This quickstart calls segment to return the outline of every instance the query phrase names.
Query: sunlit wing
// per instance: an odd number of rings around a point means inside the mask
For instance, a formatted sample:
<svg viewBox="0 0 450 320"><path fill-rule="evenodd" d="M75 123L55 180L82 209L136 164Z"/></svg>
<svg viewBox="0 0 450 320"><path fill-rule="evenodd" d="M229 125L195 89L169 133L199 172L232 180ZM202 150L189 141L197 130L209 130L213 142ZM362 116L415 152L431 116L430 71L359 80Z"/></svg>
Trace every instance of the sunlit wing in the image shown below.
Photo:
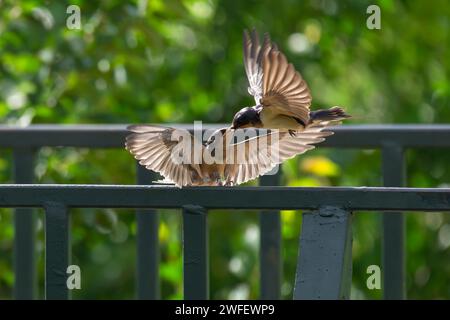
<svg viewBox="0 0 450 320"><path fill-rule="evenodd" d="M243 37L243 49L244 65L249 84L248 91L254 98L258 105L263 95L263 72L262 61L264 52L267 52L270 48L270 41L267 35L265 36L264 41L262 47L259 42L259 37L256 31L252 30L251 35L247 34L249 33L245 29Z"/></svg>
<svg viewBox="0 0 450 320"><path fill-rule="evenodd" d="M252 180L270 171L277 165L287 160L314 148L314 144L322 142L328 136L334 133L330 131L321 131L331 123L324 123L306 128L305 131L297 132L295 136L291 136L288 132L275 130L265 135L252 138L236 144L232 152L227 152L227 158L232 157L232 159L227 159L227 164L225 168L225 173L226 183L236 185Z"/></svg>
<svg viewBox="0 0 450 320"><path fill-rule="evenodd" d="M274 109L281 114L298 118L304 123L308 123L309 117L309 110L312 100L309 88L299 72L295 70L294 66L288 62L284 54L278 50L277 46L270 41L269 36L265 34L263 45L259 45L259 40L257 32L253 30L250 36L246 30L244 33L244 64L249 83L249 93L253 95L257 104L261 104L265 107Z"/></svg>
<svg viewBox="0 0 450 320"><path fill-rule="evenodd" d="M281 114L291 116L298 118L304 123L308 123L310 107L312 99L309 88L299 72L295 70L294 66L288 62L284 54L275 47L273 47L264 55L263 64L263 96L260 103L265 107L275 109Z"/></svg>
<svg viewBox="0 0 450 320"><path fill-rule="evenodd" d="M194 155L193 150L194 146L198 148L202 151L203 147L200 142L196 142L193 136L186 130L163 127L144 125L132 125L126 129L134 133L127 136L125 145L127 150L144 166L148 169L160 173L166 180L170 180L178 186L192 185L194 181L198 179L199 173L198 167L193 160Z"/></svg>

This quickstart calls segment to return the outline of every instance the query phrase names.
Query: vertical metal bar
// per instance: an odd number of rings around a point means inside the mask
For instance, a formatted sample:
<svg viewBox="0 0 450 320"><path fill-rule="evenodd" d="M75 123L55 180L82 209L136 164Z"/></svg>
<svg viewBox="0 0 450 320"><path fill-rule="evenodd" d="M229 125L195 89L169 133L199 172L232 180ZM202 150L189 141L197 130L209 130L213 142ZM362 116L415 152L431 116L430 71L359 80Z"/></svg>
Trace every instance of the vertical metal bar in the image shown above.
<svg viewBox="0 0 450 320"><path fill-rule="evenodd" d="M49 300L60 300L69 298L68 290L66 282L67 278L67 268L69 264L69 215L66 205L59 203L49 202L44 204L45 212L45 240L46 244L45 253L45 298Z"/></svg>
<svg viewBox="0 0 450 320"><path fill-rule="evenodd" d="M137 210L136 214L137 220L137 274L136 278L137 290L137 298L140 299L152 300L159 299L160 294L159 273L159 241L158 237L159 223L159 214L154 210L146 209L148 210ZM138 184L151 184L156 177L156 173L152 172L137 163L137 180Z"/></svg>
<svg viewBox="0 0 450 320"><path fill-rule="evenodd" d="M294 299L348 299L350 294L352 271L352 233L351 228L352 214L340 208L332 207L323 207L317 212L303 214L302 229L302 233L300 237L300 242L294 293Z"/></svg>
<svg viewBox="0 0 450 320"><path fill-rule="evenodd" d="M183 263L184 267L184 299L189 300L205 300L209 298L209 265L207 212L203 207L190 205L183 207L183 249L184 259Z"/></svg>
<svg viewBox="0 0 450 320"><path fill-rule="evenodd" d="M384 299L406 299L406 293L405 258L405 220L403 213L391 214L387 212L382 215L383 237L382 241L383 285L383 291ZM405 171L403 147L392 144L385 144L382 150L382 159L384 186L389 187L400 187L404 186L406 176Z"/></svg>
<svg viewBox="0 0 450 320"><path fill-rule="evenodd" d="M35 248L35 214L32 209L22 208L15 209L14 220L15 235L14 240L14 271L15 279L13 295L15 299L30 300L36 298L37 286ZM13 150L14 164L14 177L15 183L19 183L24 184L33 183L34 161L34 154L33 150L26 148L17 148Z"/></svg>
<svg viewBox="0 0 450 320"><path fill-rule="evenodd" d="M281 223L280 212L276 210L265 210L260 212L260 299L280 299L282 278L281 247ZM279 185L281 173L281 166L279 166L277 173L273 175L266 175L260 178L260 186L275 186Z"/></svg>

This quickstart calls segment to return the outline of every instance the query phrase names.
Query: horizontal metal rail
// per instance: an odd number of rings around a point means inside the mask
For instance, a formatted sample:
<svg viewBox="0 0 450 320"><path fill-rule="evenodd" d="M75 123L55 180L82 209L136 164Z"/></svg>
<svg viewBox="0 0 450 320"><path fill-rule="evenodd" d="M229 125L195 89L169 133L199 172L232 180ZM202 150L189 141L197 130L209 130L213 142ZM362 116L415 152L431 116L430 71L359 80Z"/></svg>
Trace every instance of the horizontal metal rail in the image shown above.
<svg viewBox="0 0 450 320"><path fill-rule="evenodd" d="M0 125L0 147L31 147L54 146L64 146L98 148L112 148L124 146L124 139L127 134L126 125L34 125L22 128L21 127ZM406 147L439 147L450 146L450 125L347 125L329 129L337 133L322 143L320 146L350 148L378 148L388 143L392 143ZM228 126L225 124L205 125L202 129L213 129ZM192 125L175 124L171 126L179 128L192 129Z"/></svg>
<svg viewBox="0 0 450 320"><path fill-rule="evenodd" d="M42 207L48 202L62 203L68 207L79 208L179 208L188 205L195 205L210 209L318 209L324 206L330 206L344 208L350 210L382 210L397 211L401 210L426 211L450 211L450 188L397 188L375 187L285 187L195 187L182 189L170 186L104 185L53 185L5 184L0 186L0 207Z"/></svg>

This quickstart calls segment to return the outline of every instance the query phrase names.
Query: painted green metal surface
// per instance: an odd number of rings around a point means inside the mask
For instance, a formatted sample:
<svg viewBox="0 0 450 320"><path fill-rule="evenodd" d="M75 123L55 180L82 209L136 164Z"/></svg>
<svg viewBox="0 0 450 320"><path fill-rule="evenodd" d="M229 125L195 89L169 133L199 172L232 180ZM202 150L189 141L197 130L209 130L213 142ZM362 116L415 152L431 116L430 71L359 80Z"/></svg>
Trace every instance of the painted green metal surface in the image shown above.
<svg viewBox="0 0 450 320"><path fill-rule="evenodd" d="M281 249L281 219L279 210L265 210L260 213L260 260L260 299L279 299L281 294L282 272ZM281 167L276 174L266 175L260 178L260 186L279 186L281 171Z"/></svg>
<svg viewBox="0 0 450 320"><path fill-rule="evenodd" d="M294 292L294 299L349 299L350 295L352 267L352 233L351 228L352 214L340 208L332 207L322 207L317 212L307 213L303 213L302 232L300 239L299 254Z"/></svg>
<svg viewBox="0 0 450 320"><path fill-rule="evenodd" d="M388 212L382 214L383 237L382 238L382 255L383 295L384 299L393 300L406 299L405 242L405 215L401 213L394 215ZM403 187L406 179L404 153L402 147L394 144L387 144L382 149L384 186L389 187Z"/></svg>
<svg viewBox="0 0 450 320"><path fill-rule="evenodd" d="M209 299L209 263L208 240L208 234L207 211L202 207L194 205L187 205L182 208L183 220L183 266L184 288L184 299L189 300L204 300Z"/></svg>
<svg viewBox="0 0 450 320"><path fill-rule="evenodd" d="M141 209L136 211L137 225L137 271L136 276L137 298L144 300L152 300L159 299L160 295L159 266L159 242L158 238L159 222L159 215L156 210L150 209L143 210ZM137 164L137 176L138 184L148 185L156 178L156 174Z"/></svg>
<svg viewBox="0 0 450 320"><path fill-rule="evenodd" d="M31 147L54 146L64 146L98 148L122 148L127 134L125 123L124 125L34 125L23 127L0 125L0 147ZM345 125L329 129L337 133L327 138L320 146L325 147L354 148L380 148L388 141L404 147L446 147L450 146L450 125ZM204 129L215 129L224 127L229 124L203 124ZM180 128L191 129L193 124L166 124L170 126Z"/></svg>
<svg viewBox="0 0 450 320"><path fill-rule="evenodd" d="M15 209L14 220L14 228L15 232L14 241L14 268L15 280L13 292L14 298L20 300L30 300L36 298L37 292L36 259L35 245L36 229L36 215L33 209L23 208ZM17 148L13 150L14 164L14 181L17 183L33 183L34 169L34 153L32 149L26 148Z"/></svg>
<svg viewBox="0 0 450 320"><path fill-rule="evenodd" d="M320 260L326 257L335 257L333 265L339 272L329 272L332 281L330 287L310 287L304 290L296 289L295 298L329 297L334 298L348 298L348 274L341 271L350 269L351 260L348 239L350 218L348 212L355 210L389 210L391 215L399 215L398 211L450 211L450 188L427 189L415 188L343 188L337 187L315 188L281 187L210 187L181 189L168 186L54 185L0 185L0 207L44 207L46 211L46 299L66 299L68 295L65 285L66 276L65 272L68 262L68 227L69 219L67 207L76 207L183 208L184 289L186 299L208 299L208 253L207 208L247 209L312 209L319 210L318 214L305 214L301 244L301 256L296 288L304 287L308 279L322 279L323 268L315 269L301 260L307 257L314 259L312 265L321 266L330 265L328 260ZM184 205L187 203L196 203L197 205Z"/></svg>
<svg viewBox="0 0 450 320"><path fill-rule="evenodd" d="M45 210L45 242L46 246L45 255L45 298L48 300L61 300L68 299L69 295L67 285L67 268L69 264L69 214L66 206L62 203L49 201L43 203Z"/></svg>
<svg viewBox="0 0 450 320"><path fill-rule="evenodd" d="M344 208L353 211L361 210L394 211L450 211L450 188L397 188L375 187L228 187L205 187L179 188L163 185L144 186L132 185L55 185L49 184L39 185L2 184L0 188L0 207L41 207L45 201L64 203L69 207L114 208L180 208L191 202L208 209L309 209L316 210L325 205Z"/></svg>

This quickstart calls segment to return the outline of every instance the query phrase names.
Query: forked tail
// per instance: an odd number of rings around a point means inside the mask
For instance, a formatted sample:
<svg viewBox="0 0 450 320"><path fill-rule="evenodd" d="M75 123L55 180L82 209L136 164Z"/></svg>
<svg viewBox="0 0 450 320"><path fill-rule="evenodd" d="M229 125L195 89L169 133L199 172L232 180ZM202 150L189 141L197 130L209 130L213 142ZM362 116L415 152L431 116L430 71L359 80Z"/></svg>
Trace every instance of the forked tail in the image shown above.
<svg viewBox="0 0 450 320"><path fill-rule="evenodd" d="M344 110L342 108L338 107L334 107L327 109L323 109L315 111L311 111L309 115L310 115L310 119L309 124L325 121L337 121L346 119L351 117L350 115L346 114Z"/></svg>

